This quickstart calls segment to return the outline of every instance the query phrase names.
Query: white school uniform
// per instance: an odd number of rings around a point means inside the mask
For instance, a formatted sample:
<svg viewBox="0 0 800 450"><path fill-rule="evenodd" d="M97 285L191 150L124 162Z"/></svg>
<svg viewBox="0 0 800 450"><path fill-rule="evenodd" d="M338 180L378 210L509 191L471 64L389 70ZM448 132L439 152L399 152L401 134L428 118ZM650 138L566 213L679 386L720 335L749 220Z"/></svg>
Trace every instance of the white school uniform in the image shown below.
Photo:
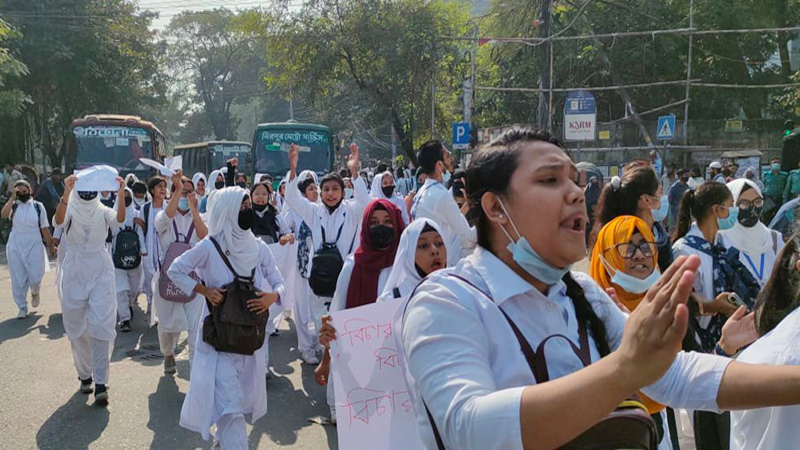
<svg viewBox="0 0 800 450"><path fill-rule="evenodd" d="M197 294L191 301L184 303L168 301L161 298L158 287L160 268L157 269L152 281L153 301L158 322L158 333L161 351L166 356L173 356L181 331L188 331L189 362L192 363L195 350L195 343L199 325L199 321L203 308L203 298ZM171 220L167 215L165 210L156 215L155 226L159 236L158 243L160 250L160 261L163 262L170 244L179 240L184 242L192 225L193 219L191 211L184 215L177 211ZM188 243L193 246L200 241L197 230L193 230ZM176 236L173 226L174 221L180 236Z"/></svg>
<svg viewBox="0 0 800 450"><path fill-rule="evenodd" d="M432 178L428 178L423 186L415 196L412 208L412 219L429 218L436 222L442 230L442 236L447 244L448 252L448 266L454 266L463 257L471 253L477 242L477 234L474 227L470 227L466 219L460 210L451 193L446 189L442 183Z"/></svg>
<svg viewBox="0 0 800 450"><path fill-rule="evenodd" d="M274 330L275 324L278 323L282 315L283 307L283 300L286 296L286 288L285 281L279 269L275 258L269 246L259 239L258 241L259 249L259 267L257 271L260 271L270 290L264 292L274 292L278 293L280 297L279 301L270 306L269 312L270 316L267 325L266 340L264 345L265 349L265 370L269 369L269 341L270 335Z"/></svg>
<svg viewBox="0 0 800 450"><path fill-rule="evenodd" d="M286 190L286 205L300 217L310 228L315 249L321 248L323 244L323 228L325 232L325 239L327 243L336 243L343 260L358 248L358 229L363 217L364 211L371 200L365 185L360 178L353 179L354 191L354 200L343 200L339 207L331 214L323 203L311 203L301 194L297 186L301 177L296 177L288 182ZM320 329L322 316L327 313L327 305L332 299L318 296L312 293L310 302L316 329ZM342 230L337 241L336 238L340 229ZM309 275L312 268L309 264Z"/></svg>
<svg viewBox="0 0 800 450"><path fill-rule="evenodd" d="M579 341L576 314L562 281L550 287L546 295L535 289L489 251L480 247L454 268L436 272L420 285L408 305L401 330L404 350L408 363L408 375L416 393L413 401L422 441L428 449L437 449L422 399L426 402L447 447L463 449L522 449L520 403L523 390L536 382L511 328L498 307L503 309L515 322L534 349L548 336L561 333L575 343ZM680 352L664 377L642 391L660 403L680 408L718 410L716 399L722 375L731 360L713 355ZM619 347L627 318L587 274L573 273L597 315L605 324L611 350ZM561 378L584 367L566 341L556 339L547 343L548 368L551 379ZM488 294L492 301L462 281L449 276L456 273ZM594 341L590 336L590 351L592 362L601 359Z"/></svg>
<svg viewBox="0 0 800 450"><path fill-rule="evenodd" d="M75 365L80 379L85 380L92 377L97 384L108 384L110 354L116 334L115 330L117 310L114 268L111 256L107 250L106 241L109 229L114 230L120 226L116 219L116 211L101 205L96 197L99 220L92 221L87 227L72 218L73 210L68 207L62 226L65 230L59 250L58 291L62 309L62 318L65 330L71 344ZM74 190L69 202L81 202Z"/></svg>
<svg viewBox="0 0 800 450"><path fill-rule="evenodd" d="M140 287L142 283L142 278L143 270L141 262L139 267L129 270L115 268L115 276L117 307L119 321L126 321L131 319L131 308L139 294ZM134 220L139 217L132 203L126 210L126 220L120 228L112 231L112 249L116 249L116 241L117 237L121 231L128 229L136 231L140 242L140 249L144 249L145 241L141 228L135 225ZM118 206L124 207L124 196L121 202L118 199Z"/></svg>
<svg viewBox="0 0 800 450"><path fill-rule="evenodd" d="M155 225L155 220L158 214L165 209L165 202L162 206L157 208L151 202L142 206L139 213L141 220L147 222L147 229L144 233L144 242L143 253L147 253L143 258L143 290L147 298L148 306L152 305L153 291L153 278L160 264L161 251L158 236ZM145 221L145 213L149 216Z"/></svg>
<svg viewBox="0 0 800 450"><path fill-rule="evenodd" d="M694 286L694 291L703 296L705 299L712 300L716 297L714 288L713 269L713 256L689 246L684 238L679 238L673 245L673 250L675 258L682 256L690 256L695 255L700 258L701 264L696 272ZM705 239L695 221L691 226L686 236L694 236ZM708 327L711 321L712 316L702 316L697 318L698 324L702 327ZM721 238L718 233L717 238L718 242L721 242Z"/></svg>
<svg viewBox="0 0 800 450"><path fill-rule="evenodd" d="M382 183L384 176L392 177L391 173L385 172L375 176L373 180L370 192L370 196L374 199L381 199L389 201L397 207L402 213L403 220L405 225L409 225L410 221L409 213L403 198L394 193L391 197L387 197L382 190ZM398 186L395 187L395 192L398 192Z"/></svg>
<svg viewBox="0 0 800 450"><path fill-rule="evenodd" d="M797 425L800 421L800 405L791 406L773 407L731 412L731 431L730 446L732 450L765 450L794 448L800 441L800 429ZM787 316L771 331L747 348L738 356L737 361L752 364L782 365L795 366L800 365L800 309L796 309Z"/></svg>
<svg viewBox="0 0 800 450"><path fill-rule="evenodd" d="M27 294L29 288L33 294L39 294L40 284L45 272L49 265L46 249L42 242L41 230L49 227L46 210L42 204L34 200L30 200L25 203L18 202L12 217L12 230L7 244L6 251L11 281L13 297L18 309L27 309ZM40 213L37 213L36 205L37 203Z"/></svg>

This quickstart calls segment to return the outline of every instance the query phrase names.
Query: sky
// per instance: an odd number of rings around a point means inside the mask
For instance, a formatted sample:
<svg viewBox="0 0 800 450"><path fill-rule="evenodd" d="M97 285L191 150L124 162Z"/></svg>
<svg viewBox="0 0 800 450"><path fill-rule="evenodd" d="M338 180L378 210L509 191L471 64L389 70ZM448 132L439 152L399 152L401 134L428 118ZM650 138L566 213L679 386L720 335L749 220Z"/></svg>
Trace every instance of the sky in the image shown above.
<svg viewBox="0 0 800 450"><path fill-rule="evenodd" d="M163 30L168 24L173 17L183 11L187 11L191 10L195 11L210 10L217 8L224 7L234 11L243 9L256 8L260 6L268 7L272 2L271 0L139 0L139 7L143 10L149 10L160 13L160 17L153 22L153 29ZM298 7L302 4L302 0L293 0L292 3L296 3Z"/></svg>

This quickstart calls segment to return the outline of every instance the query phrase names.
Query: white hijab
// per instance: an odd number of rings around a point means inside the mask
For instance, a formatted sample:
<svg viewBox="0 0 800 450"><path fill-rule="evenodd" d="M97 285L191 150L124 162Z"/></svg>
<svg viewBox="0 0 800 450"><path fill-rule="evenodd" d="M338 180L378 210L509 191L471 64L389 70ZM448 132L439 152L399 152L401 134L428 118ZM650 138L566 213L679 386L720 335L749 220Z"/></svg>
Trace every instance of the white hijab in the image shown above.
<svg viewBox="0 0 800 450"><path fill-rule="evenodd" d="M392 177L392 174L388 172L384 172L374 176L371 186L370 193L371 197L375 199L383 199L391 201L393 196L388 198L384 193L382 187L382 181L385 176Z"/></svg>
<svg viewBox="0 0 800 450"><path fill-rule="evenodd" d="M84 229L92 229L97 223L101 223L105 221L104 214L104 207L100 202L100 196L99 194L89 201L81 199L78 193L74 188L70 194L67 212L73 227L78 226Z"/></svg>
<svg viewBox="0 0 800 450"><path fill-rule="evenodd" d="M737 221L733 228L720 232L735 248L749 255L760 255L766 251L772 249L773 243L771 232L761 221L757 222L755 226L748 228L742 225ZM760 197L764 197L760 189L753 181L745 178L740 178L726 184L732 193L734 206L738 200L746 185L757 192Z"/></svg>
<svg viewBox="0 0 800 450"><path fill-rule="evenodd" d="M214 191L207 204L210 218L208 227L210 236L214 237L228 257L233 267L239 276L250 277L258 263L259 247L257 239L250 230L242 230L238 224L239 212L243 201L248 195L247 191L239 187L230 187Z"/></svg>
<svg viewBox="0 0 800 450"><path fill-rule="evenodd" d="M406 227L401 236L393 266L389 276L380 297L384 300L393 298L393 289L398 288L402 298L407 298L422 279L417 270L415 259L418 240L424 228L428 225L443 237L442 231L435 221L427 218L421 218L414 221ZM447 244L445 241L445 249Z"/></svg>
<svg viewBox="0 0 800 450"><path fill-rule="evenodd" d="M210 197L211 193L217 190L215 186L216 180L218 176L222 174L220 170L213 170L209 176L206 181L206 197Z"/></svg>
<svg viewBox="0 0 800 450"><path fill-rule="evenodd" d="M196 190L197 184L201 178L204 182L206 195L208 195L209 191L209 185L208 181L203 173L198 172L193 175L192 179L192 183Z"/></svg>
<svg viewBox="0 0 800 450"><path fill-rule="evenodd" d="M127 187L129 184L129 182L132 186L132 183L130 183L131 179L133 180L133 183L139 181L135 174L131 173L125 176L125 183Z"/></svg>

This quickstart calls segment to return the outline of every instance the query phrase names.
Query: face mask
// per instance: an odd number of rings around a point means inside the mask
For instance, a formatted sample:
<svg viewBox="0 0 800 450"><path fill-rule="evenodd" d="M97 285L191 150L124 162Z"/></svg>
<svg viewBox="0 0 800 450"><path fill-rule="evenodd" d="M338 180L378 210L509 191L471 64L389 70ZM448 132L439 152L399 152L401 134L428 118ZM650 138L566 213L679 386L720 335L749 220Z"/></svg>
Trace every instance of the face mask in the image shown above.
<svg viewBox="0 0 800 450"><path fill-rule="evenodd" d="M393 241L395 232L393 228L385 225L371 226L369 230L370 239L374 247L380 249L384 249L390 246Z"/></svg>
<svg viewBox="0 0 800 450"><path fill-rule="evenodd" d="M125 201L125 206L128 207L132 204L132 200L133 201L131 197L125 197L124 203Z"/></svg>
<svg viewBox="0 0 800 450"><path fill-rule="evenodd" d="M660 207L656 209L651 209L651 213L655 222L660 222L664 220L667 216L669 212L669 207L668 196L664 195L660 198Z"/></svg>
<svg viewBox="0 0 800 450"><path fill-rule="evenodd" d="M750 228L756 225L761 218L762 217L763 207L758 207L752 206L747 209L740 209L737 219L740 224L745 227Z"/></svg>
<svg viewBox="0 0 800 450"><path fill-rule="evenodd" d="M772 163L771 166L772 170L778 171L782 168L781 167L780 163Z"/></svg>
<svg viewBox="0 0 800 450"><path fill-rule="evenodd" d="M728 217L724 219L718 218L717 219L718 226L720 231L731 229L736 224L738 216L739 211L739 207L732 207L728 209L729 213Z"/></svg>
<svg viewBox="0 0 800 450"><path fill-rule="evenodd" d="M244 182L239 182L237 183L236 183L238 187L245 189L246 187L246 183Z"/></svg>
<svg viewBox="0 0 800 450"><path fill-rule="evenodd" d="M220 190L218 189L223 189L225 186L225 182L223 181L216 181L215 184L215 189Z"/></svg>
<svg viewBox="0 0 800 450"><path fill-rule="evenodd" d="M136 206L142 206L146 201L146 196L142 198L141 199L136 197L133 198L133 202L134 202Z"/></svg>
<svg viewBox="0 0 800 450"><path fill-rule="evenodd" d="M387 187L382 187L382 190L385 196L389 198L391 198L393 194L395 187L396 186L385 186Z"/></svg>
<svg viewBox="0 0 800 450"><path fill-rule="evenodd" d="M446 184L450 181L451 177L451 175L450 173L446 168L445 171L443 175L443 183Z"/></svg>
<svg viewBox="0 0 800 450"><path fill-rule="evenodd" d="M27 194L18 194L17 197L18 200L23 203L27 203L30 199L30 193L25 193Z"/></svg>
<svg viewBox="0 0 800 450"><path fill-rule="evenodd" d="M601 260L609 272L613 271L615 272L610 281L615 284L627 292L633 294L640 294L644 293L657 282L661 274L657 269L654 269L649 276L644 279L640 279L627 274L619 270L614 270L601 254Z"/></svg>
<svg viewBox="0 0 800 450"><path fill-rule="evenodd" d="M262 212L266 209L267 205L267 204L260 205L258 204L253 204L253 209L258 212Z"/></svg>
<svg viewBox="0 0 800 450"><path fill-rule="evenodd" d="M344 193L345 191L345 198L352 198L354 193L354 190L351 188L345 188Z"/></svg>
<svg viewBox="0 0 800 450"><path fill-rule="evenodd" d="M570 269L571 265L564 268L558 268L552 265L539 256L532 248L526 239L522 237L507 211L502 200L499 200L504 213L508 216L513 229L519 238L515 243L510 235L503 226L501 228L511 242L507 248L512 254L513 260L532 276L548 285L553 285L563 278Z"/></svg>
<svg viewBox="0 0 800 450"><path fill-rule="evenodd" d="M88 201L90 201L94 199L98 196L98 192L95 191L91 192L87 192L83 191L85 192L78 192L78 196L83 200Z"/></svg>
<svg viewBox="0 0 800 450"><path fill-rule="evenodd" d="M188 198L181 198L179 201L178 208L184 211L188 211L189 209L189 205Z"/></svg>
<svg viewBox="0 0 800 450"><path fill-rule="evenodd" d="M255 221L255 211L251 208L247 208L239 212L238 221L238 225L241 229L246 231L251 229L253 224Z"/></svg>

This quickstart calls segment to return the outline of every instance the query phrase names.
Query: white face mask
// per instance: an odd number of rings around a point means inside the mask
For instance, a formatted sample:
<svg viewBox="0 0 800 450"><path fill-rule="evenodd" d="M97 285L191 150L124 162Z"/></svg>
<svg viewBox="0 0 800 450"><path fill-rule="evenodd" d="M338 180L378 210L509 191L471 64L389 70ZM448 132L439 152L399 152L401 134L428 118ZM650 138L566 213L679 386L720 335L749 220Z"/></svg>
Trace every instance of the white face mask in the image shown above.
<svg viewBox="0 0 800 450"><path fill-rule="evenodd" d="M608 263L602 255L600 255L601 260L609 273L613 271L615 272L610 281L615 284L627 292L633 294L640 294L644 293L652 287L659 279L661 274L657 268L654 268L650 275L643 279L637 278L615 269Z"/></svg>

